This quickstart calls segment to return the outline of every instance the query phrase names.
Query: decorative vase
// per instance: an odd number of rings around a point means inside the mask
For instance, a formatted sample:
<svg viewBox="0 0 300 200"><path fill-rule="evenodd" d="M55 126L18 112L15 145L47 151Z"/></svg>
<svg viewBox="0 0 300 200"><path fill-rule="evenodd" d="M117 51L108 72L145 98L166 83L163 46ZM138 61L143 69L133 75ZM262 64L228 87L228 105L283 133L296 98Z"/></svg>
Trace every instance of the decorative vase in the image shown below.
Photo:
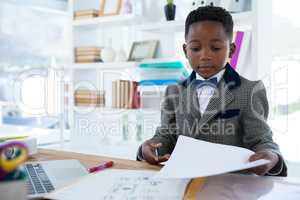
<svg viewBox="0 0 300 200"><path fill-rule="evenodd" d="M115 59L116 54L113 48L109 47L105 47L101 52L101 57L104 63L105 62L113 62Z"/></svg>
<svg viewBox="0 0 300 200"><path fill-rule="evenodd" d="M168 21L170 21L175 19L176 9L176 5L174 4L168 4L164 6L164 10L167 22Z"/></svg>
<svg viewBox="0 0 300 200"><path fill-rule="evenodd" d="M112 39L110 39L109 38L108 43L101 51L101 58L103 62L111 62L115 61L116 53L114 49L112 47Z"/></svg>

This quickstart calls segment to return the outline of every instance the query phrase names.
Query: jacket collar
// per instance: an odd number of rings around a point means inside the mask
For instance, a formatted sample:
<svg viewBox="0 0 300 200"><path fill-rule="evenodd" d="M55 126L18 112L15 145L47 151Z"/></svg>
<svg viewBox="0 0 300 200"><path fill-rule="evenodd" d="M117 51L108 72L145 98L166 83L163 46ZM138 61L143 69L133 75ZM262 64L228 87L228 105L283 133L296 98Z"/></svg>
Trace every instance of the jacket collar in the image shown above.
<svg viewBox="0 0 300 200"><path fill-rule="evenodd" d="M223 78L225 82L228 86L229 89L233 89L240 86L241 85L241 81L240 76L231 66L228 62L225 66L225 71L223 77ZM189 77L180 84L184 86L184 87L188 87L191 82L196 79L196 73L194 70Z"/></svg>

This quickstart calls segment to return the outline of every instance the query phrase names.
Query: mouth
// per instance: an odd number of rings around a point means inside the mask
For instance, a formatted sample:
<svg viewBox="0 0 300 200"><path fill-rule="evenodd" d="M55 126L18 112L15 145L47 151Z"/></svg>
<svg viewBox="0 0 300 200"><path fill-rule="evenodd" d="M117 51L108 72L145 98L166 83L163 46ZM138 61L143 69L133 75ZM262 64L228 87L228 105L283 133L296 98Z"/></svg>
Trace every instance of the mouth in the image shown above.
<svg viewBox="0 0 300 200"><path fill-rule="evenodd" d="M198 73L199 73L203 76L205 76L211 74L213 69L213 66L209 65L200 65L202 66L198 66L197 69Z"/></svg>
<svg viewBox="0 0 300 200"><path fill-rule="evenodd" d="M214 67L210 64L201 64L200 66L199 64L197 68L199 69L203 69L201 68L205 69L209 68L213 68Z"/></svg>
<svg viewBox="0 0 300 200"><path fill-rule="evenodd" d="M213 68L211 65L201 65L203 66L198 66L197 69L200 70L209 70Z"/></svg>

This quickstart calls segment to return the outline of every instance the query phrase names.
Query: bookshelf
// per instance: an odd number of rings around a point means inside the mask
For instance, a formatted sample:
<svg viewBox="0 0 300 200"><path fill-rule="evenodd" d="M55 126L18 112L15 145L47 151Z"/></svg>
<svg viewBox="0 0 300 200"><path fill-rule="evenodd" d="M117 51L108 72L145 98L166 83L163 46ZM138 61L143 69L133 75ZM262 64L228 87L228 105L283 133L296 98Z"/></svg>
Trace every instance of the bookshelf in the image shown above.
<svg viewBox="0 0 300 200"><path fill-rule="evenodd" d="M70 78L70 85L68 93L69 102L68 107L69 119L72 131L80 135L79 121L84 119L93 121L98 118L98 122L103 121L110 121L113 117L120 119L128 114L133 116L141 114L150 117L159 118L159 110L156 109L153 115L148 115L143 112L135 110L118 109L110 108L111 88L111 81L124 77L125 79L134 80L136 77L136 68L140 62L114 62L110 63L91 63L81 64L73 63L65 69ZM72 20L71 27L71 40L72 52L74 47L83 44L90 45L94 43L99 46L105 45L107 41L112 39L112 46L117 50L121 45L128 54L133 41L138 40L158 39L160 43L158 54L166 57L158 57L159 59L164 58L181 58L185 64L183 55L179 55L177 51L181 51L181 47L176 46L178 36L183 39L185 16L180 16L174 21L166 21L162 18L158 20L152 20L144 16L136 16L132 14L112 16L99 17L88 19ZM251 31L251 39L246 66L242 69L238 69L239 73L252 80L260 79L269 72L271 61L271 5L271 0L266 0L262 1L256 0L252 0L247 11L240 13L232 13L236 30ZM96 108L74 107L73 93L77 83L82 80L91 82L96 89L103 89L107 91L106 96L107 107L103 108ZM74 3L81 0L69 0L70 17L74 11ZM152 124L159 124L159 120L153 121L150 120ZM104 73L108 72L118 74L110 76Z"/></svg>

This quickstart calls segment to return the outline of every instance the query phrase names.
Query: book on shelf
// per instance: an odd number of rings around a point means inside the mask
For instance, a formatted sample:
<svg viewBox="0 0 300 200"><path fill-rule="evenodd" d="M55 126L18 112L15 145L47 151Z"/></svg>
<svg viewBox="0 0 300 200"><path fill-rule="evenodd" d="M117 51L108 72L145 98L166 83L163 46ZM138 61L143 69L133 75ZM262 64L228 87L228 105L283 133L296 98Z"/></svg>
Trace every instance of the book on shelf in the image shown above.
<svg viewBox="0 0 300 200"><path fill-rule="evenodd" d="M177 59L153 59L151 60L147 60L141 61L143 62L138 65L138 69L139 77L143 80L165 80L169 79L178 80L182 80L188 77L190 75L189 74L184 64L181 60Z"/></svg>
<svg viewBox="0 0 300 200"><path fill-rule="evenodd" d="M90 46L87 46L83 47L75 47L75 53L83 52L88 51L99 52L100 54L101 48L99 47Z"/></svg>
<svg viewBox="0 0 300 200"><path fill-rule="evenodd" d="M174 79L160 79L156 80L143 80L139 81L139 86L146 86L161 85L173 85L178 83L178 80Z"/></svg>
<svg viewBox="0 0 300 200"><path fill-rule="evenodd" d="M138 83L137 82L126 80L117 80L112 82L112 107L115 108L119 108L132 109L139 108L140 103L139 98L140 98L137 89L139 88L137 87Z"/></svg>
<svg viewBox="0 0 300 200"><path fill-rule="evenodd" d="M94 98L96 97L105 95L105 92L100 90L101 91L91 90L79 89L75 91L75 96L78 97Z"/></svg>
<svg viewBox="0 0 300 200"><path fill-rule="evenodd" d="M140 96L141 102L141 108L146 109L144 108L149 108L159 110L164 97L165 91L168 86L169 85L146 85L148 86L139 85L139 90L141 94L141 98Z"/></svg>
<svg viewBox="0 0 300 200"><path fill-rule="evenodd" d="M124 103L124 108L129 109L130 107L129 103L130 101L130 81L125 81L124 84L125 89L124 90L124 100L125 98Z"/></svg>
<svg viewBox="0 0 300 200"><path fill-rule="evenodd" d="M75 62L78 63L93 62L100 62L102 61L100 57L101 56L78 56L76 57L75 58Z"/></svg>
<svg viewBox="0 0 300 200"><path fill-rule="evenodd" d="M98 17L98 12L99 14L98 10L92 9L88 9L90 10L86 10L76 11L74 13L74 18L75 20L80 19L85 19Z"/></svg>
<svg viewBox="0 0 300 200"><path fill-rule="evenodd" d="M121 80L120 87L120 108L125 108L125 83L126 81L125 80Z"/></svg>
<svg viewBox="0 0 300 200"><path fill-rule="evenodd" d="M101 59L100 55L88 55L80 56L82 55L78 56L78 54L75 58L80 61L81 60L89 60L87 61L92 60L100 60Z"/></svg>
<svg viewBox="0 0 300 200"><path fill-rule="evenodd" d="M76 106L104 106L105 104L105 91L101 91L87 90L79 89L75 91L74 96L74 101Z"/></svg>
<svg viewBox="0 0 300 200"><path fill-rule="evenodd" d="M93 46L88 47L88 46L86 47L77 47L74 49L75 61L75 62L80 63L97 62L101 62L101 48L97 47L91 47Z"/></svg>
<svg viewBox="0 0 300 200"><path fill-rule="evenodd" d="M141 80L176 80L178 81L186 79L189 75L188 71L184 68L178 69L167 69L149 68L142 68L144 69L139 68L137 71Z"/></svg>
<svg viewBox="0 0 300 200"><path fill-rule="evenodd" d="M75 60L75 63L79 64L84 63L97 63L102 61L100 60L97 59L93 60Z"/></svg>
<svg viewBox="0 0 300 200"><path fill-rule="evenodd" d="M76 53L75 51L75 56L100 56L100 54L101 56L100 51L77 51Z"/></svg>
<svg viewBox="0 0 300 200"><path fill-rule="evenodd" d="M79 64L90 63L97 63L102 62L101 58L100 60L75 60L75 63Z"/></svg>
<svg viewBox="0 0 300 200"><path fill-rule="evenodd" d="M121 96L121 91L120 93L121 89L121 80L117 80L116 83L116 97L115 95L116 101L116 108L121 108L121 98L120 100Z"/></svg>
<svg viewBox="0 0 300 200"><path fill-rule="evenodd" d="M147 61L147 60L139 64L139 67L142 68L160 68L175 69L179 69L184 67L183 63L182 62L178 60L169 61L159 60L161 61L151 60Z"/></svg>
<svg viewBox="0 0 300 200"><path fill-rule="evenodd" d="M233 38L236 48L236 49L229 62L231 66L235 69L239 68L244 65L245 62L247 58L248 51L250 48L250 44L251 32L249 31L236 31L234 34L234 40Z"/></svg>
<svg viewBox="0 0 300 200"><path fill-rule="evenodd" d="M132 82L131 83L130 89L133 91L129 91L131 92L129 93L133 95L130 97L130 102L131 108L136 109L140 108L140 92L138 90L138 83L134 81Z"/></svg>
<svg viewBox="0 0 300 200"><path fill-rule="evenodd" d="M80 16L84 15L93 14L98 15L99 11L95 9L86 9L88 10L83 10L75 11L74 14L76 16Z"/></svg>

